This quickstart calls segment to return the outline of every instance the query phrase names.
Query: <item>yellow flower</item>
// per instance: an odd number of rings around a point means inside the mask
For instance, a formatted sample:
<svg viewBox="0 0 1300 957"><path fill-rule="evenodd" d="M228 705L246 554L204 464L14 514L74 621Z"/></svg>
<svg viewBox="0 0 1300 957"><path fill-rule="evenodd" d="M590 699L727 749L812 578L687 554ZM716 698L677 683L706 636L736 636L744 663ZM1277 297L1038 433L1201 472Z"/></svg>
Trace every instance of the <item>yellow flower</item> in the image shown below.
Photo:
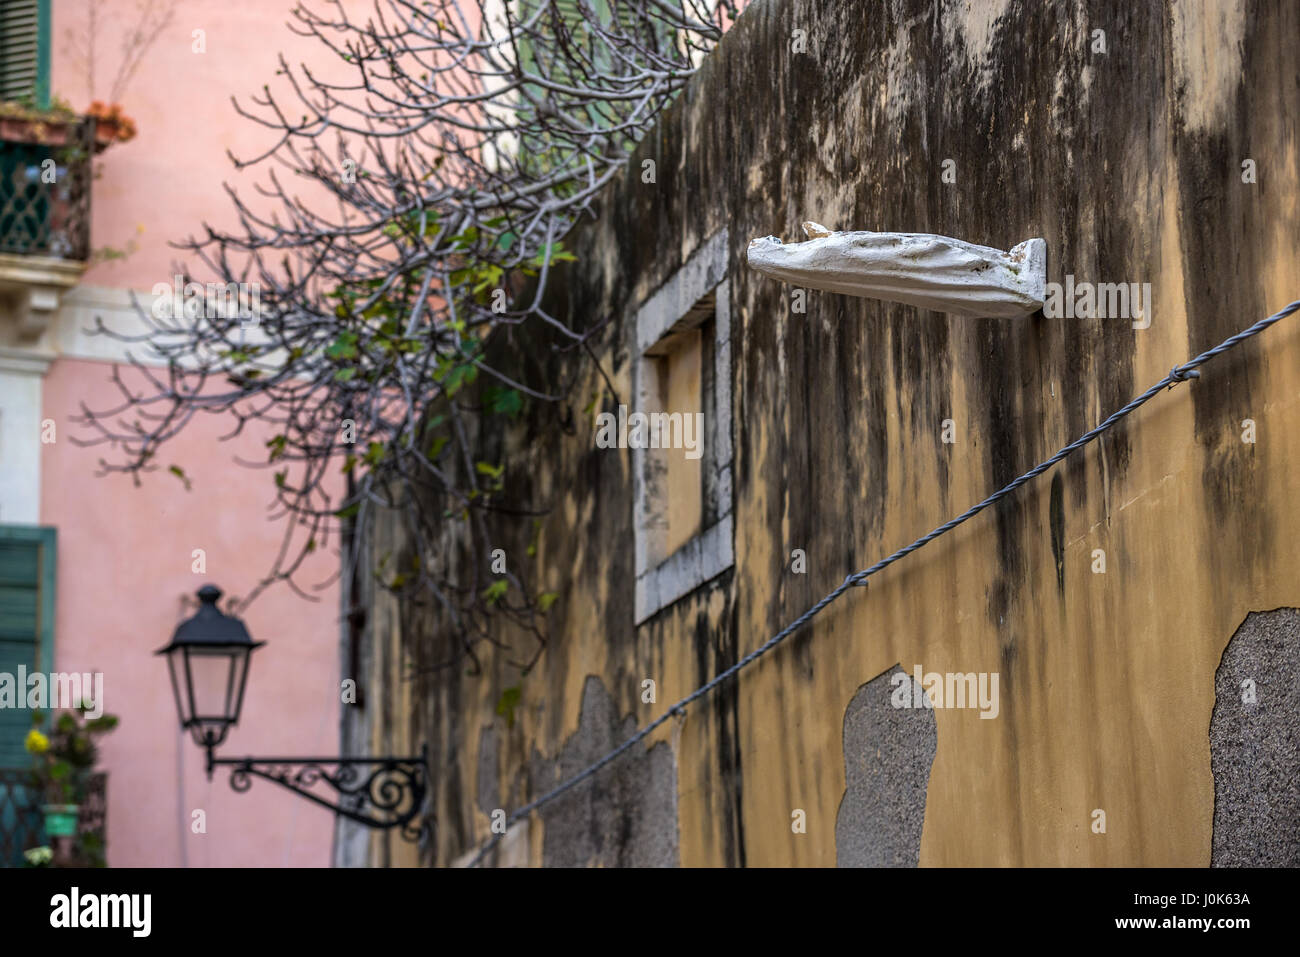
<svg viewBox="0 0 1300 957"><path fill-rule="evenodd" d="M49 747L49 739L37 729L33 728L29 732L25 740L25 749L32 754L40 754L46 752Z"/></svg>

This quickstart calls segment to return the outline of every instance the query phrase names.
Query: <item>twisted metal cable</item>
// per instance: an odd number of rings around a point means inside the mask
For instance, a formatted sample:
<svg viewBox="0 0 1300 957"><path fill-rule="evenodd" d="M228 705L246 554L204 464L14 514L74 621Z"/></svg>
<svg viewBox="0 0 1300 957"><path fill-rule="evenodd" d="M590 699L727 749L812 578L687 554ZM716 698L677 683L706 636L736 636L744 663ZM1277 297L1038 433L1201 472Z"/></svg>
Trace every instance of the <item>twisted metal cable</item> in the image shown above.
<svg viewBox="0 0 1300 957"><path fill-rule="evenodd" d="M672 706L668 710L595 762L549 791L519 808L507 818L506 829L526 816L591 777L636 744L642 741L673 716L683 714L687 707L776 647L793 633L799 630L851 588L863 586L868 578L964 523L1100 436L1166 388L1199 376L1198 367L1247 340L1300 309L1300 300L1296 300L1274 314L1263 319L1181 365L1174 366L1167 376L1112 414L1098 425L969 509L869 567L846 577L843 582L767 641ZM474 868L498 844L503 834L494 834L468 865Z"/></svg>

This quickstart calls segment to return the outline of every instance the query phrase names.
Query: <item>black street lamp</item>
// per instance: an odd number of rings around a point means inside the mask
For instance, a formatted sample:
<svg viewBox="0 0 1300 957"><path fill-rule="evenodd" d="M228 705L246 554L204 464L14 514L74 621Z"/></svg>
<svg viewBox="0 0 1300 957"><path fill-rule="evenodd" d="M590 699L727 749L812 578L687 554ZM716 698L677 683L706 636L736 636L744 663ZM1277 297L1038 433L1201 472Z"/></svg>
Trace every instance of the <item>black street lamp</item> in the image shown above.
<svg viewBox="0 0 1300 957"><path fill-rule="evenodd" d="M206 585L197 592L201 605L196 615L178 625L170 644L155 653L167 656L171 680L182 728L190 731L196 743L210 752L223 742L230 727L238 724L252 651L266 643L253 641L243 621L220 612L216 604L223 592L213 585Z"/></svg>
<svg viewBox="0 0 1300 957"><path fill-rule="evenodd" d="M252 775L269 780L361 824L376 828L402 828L403 835L414 840L421 829L413 823L422 810L426 787L426 748L416 757L336 758L219 758L214 751L239 720L252 652L266 643L253 641L243 621L220 612L216 604L223 592L211 584L198 590L199 612L178 626L170 643L155 653L166 656L182 730L189 730L197 745L206 749L206 768L209 779L217 765L231 766L231 787L240 793L249 790ZM323 781L338 794L337 800L329 800L310 789Z"/></svg>

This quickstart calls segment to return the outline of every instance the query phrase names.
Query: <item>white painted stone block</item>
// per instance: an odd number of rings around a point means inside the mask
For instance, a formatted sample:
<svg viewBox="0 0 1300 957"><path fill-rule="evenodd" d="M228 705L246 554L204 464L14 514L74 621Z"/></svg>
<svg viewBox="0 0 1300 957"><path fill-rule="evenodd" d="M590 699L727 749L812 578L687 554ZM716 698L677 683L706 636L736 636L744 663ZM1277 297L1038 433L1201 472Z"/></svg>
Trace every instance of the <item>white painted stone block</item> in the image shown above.
<svg viewBox="0 0 1300 957"><path fill-rule="evenodd" d="M1040 238L1024 241L1007 252L938 235L914 233L834 232L812 222L803 224L809 240L788 245L771 236L751 241L747 254L748 264L762 274L802 287L908 304L962 316L1006 318L1024 317L1042 308L1046 292L1046 243Z"/></svg>

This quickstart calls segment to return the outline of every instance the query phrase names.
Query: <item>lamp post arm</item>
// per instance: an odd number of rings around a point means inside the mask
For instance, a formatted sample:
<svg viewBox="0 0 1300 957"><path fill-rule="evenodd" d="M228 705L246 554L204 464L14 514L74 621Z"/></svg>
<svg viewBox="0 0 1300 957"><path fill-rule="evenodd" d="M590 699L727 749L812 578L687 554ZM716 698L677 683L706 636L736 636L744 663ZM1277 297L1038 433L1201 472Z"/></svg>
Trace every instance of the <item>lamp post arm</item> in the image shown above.
<svg viewBox="0 0 1300 957"><path fill-rule="evenodd" d="M371 757L252 757L230 758L218 757L208 748L207 767L209 778L217 765L231 767L230 783L233 790L241 793L250 789L253 777L260 777L290 790L359 824L378 829L400 828L404 838L415 841L423 829L415 823L423 808L427 787L427 745L419 755L410 757L383 756ZM336 793L332 798L320 794L322 784Z"/></svg>

